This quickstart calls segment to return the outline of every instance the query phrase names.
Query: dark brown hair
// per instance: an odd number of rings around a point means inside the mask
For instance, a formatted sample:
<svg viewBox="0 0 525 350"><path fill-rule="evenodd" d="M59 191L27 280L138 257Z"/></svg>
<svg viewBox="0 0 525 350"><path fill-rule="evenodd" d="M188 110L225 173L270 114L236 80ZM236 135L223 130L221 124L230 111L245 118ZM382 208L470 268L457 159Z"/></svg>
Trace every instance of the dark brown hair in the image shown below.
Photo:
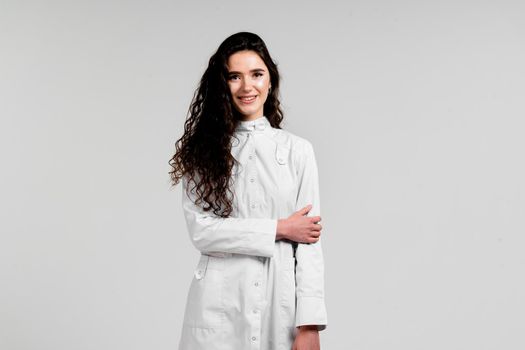
<svg viewBox="0 0 525 350"><path fill-rule="evenodd" d="M225 39L211 57L207 67L193 96L184 126L184 134L175 143L176 152L169 162L173 169L169 172L172 186L176 185L184 175L188 177L188 190L196 190L195 204L206 203L202 207L205 212L211 210L216 216L228 217L232 210L232 197L228 197L228 193L233 195L231 188L231 172L236 160L231 154L231 138L239 121L243 118L233 105L231 94L228 84L228 69L227 64L229 56L236 52L244 50L251 50L259 55L269 70L271 88L264 106L264 116L268 118L272 126L279 129L283 116L278 97L280 79L277 65L272 59L263 40L256 34L248 32L238 32ZM194 186L189 185L192 181Z"/></svg>

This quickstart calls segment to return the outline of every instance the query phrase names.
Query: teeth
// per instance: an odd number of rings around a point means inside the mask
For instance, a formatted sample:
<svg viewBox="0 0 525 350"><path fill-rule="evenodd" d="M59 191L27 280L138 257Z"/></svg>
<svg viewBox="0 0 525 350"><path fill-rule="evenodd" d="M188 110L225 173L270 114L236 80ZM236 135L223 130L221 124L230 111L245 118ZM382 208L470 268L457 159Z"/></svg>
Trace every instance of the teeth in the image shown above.
<svg viewBox="0 0 525 350"><path fill-rule="evenodd" d="M245 101L250 101L256 98L255 97L255 96L251 97L242 97L241 99Z"/></svg>

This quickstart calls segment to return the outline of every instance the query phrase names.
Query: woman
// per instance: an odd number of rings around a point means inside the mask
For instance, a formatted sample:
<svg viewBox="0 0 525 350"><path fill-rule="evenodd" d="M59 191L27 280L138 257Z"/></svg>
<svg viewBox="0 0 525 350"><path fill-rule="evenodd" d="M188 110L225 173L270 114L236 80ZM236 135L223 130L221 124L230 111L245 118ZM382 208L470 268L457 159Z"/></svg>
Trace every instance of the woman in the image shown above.
<svg viewBox="0 0 525 350"><path fill-rule="evenodd" d="M170 161L173 169L170 173L174 185L182 179L182 205L192 244L201 252L188 293L179 350L245 350L249 349L270 350L279 349L316 350L320 348L318 332L326 328L327 318L324 297L324 265L320 239L321 225L317 167L312 144L305 139L282 129L280 125L283 117L278 98L279 86L279 72L262 39L254 33L240 32L227 38L211 58L193 99L182 137L176 142L176 153Z"/></svg>

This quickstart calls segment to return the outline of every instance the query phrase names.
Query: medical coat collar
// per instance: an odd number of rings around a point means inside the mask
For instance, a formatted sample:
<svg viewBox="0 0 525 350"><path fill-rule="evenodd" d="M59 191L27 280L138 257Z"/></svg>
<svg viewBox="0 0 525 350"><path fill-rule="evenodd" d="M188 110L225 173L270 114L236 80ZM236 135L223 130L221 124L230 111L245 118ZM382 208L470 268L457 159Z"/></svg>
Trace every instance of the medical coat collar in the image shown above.
<svg viewBox="0 0 525 350"><path fill-rule="evenodd" d="M266 116L265 117L264 115L254 120L246 120L248 121L242 120L238 121L238 123L235 130L238 132L247 131L258 131L271 130L271 125L269 121Z"/></svg>

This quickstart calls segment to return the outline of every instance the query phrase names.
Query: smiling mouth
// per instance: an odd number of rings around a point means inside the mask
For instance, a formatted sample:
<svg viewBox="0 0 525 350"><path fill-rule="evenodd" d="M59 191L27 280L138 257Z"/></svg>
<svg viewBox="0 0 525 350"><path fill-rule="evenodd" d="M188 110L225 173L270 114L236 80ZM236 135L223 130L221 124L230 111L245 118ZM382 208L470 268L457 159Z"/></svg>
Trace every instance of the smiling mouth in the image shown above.
<svg viewBox="0 0 525 350"><path fill-rule="evenodd" d="M254 96L240 97L238 98L244 103L249 103L253 102L256 98L257 97L255 94Z"/></svg>

